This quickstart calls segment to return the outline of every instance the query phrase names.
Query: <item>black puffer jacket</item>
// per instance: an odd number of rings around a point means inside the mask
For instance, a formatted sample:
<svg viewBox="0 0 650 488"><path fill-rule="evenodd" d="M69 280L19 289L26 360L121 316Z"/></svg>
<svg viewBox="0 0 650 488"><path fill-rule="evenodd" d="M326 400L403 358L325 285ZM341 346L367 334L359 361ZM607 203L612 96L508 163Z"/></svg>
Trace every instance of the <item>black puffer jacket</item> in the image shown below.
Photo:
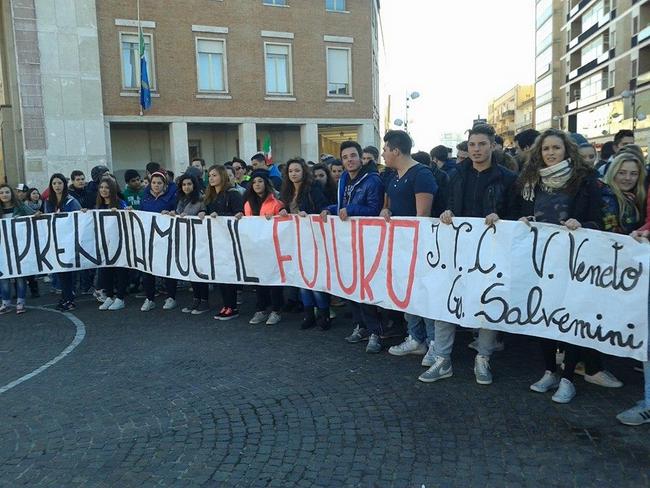
<svg viewBox="0 0 650 488"><path fill-rule="evenodd" d="M514 185L516 178L516 174L493 161L491 167L486 170L488 181L484 193L482 201L482 212L484 217L494 212L502 218L512 213L508 210L512 199L511 195L514 190ZM470 175L472 168L472 161L468 158L457 165L457 171L450 177L447 209L451 210L455 216L464 216L463 208L464 204L464 194L467 179Z"/></svg>
<svg viewBox="0 0 650 488"><path fill-rule="evenodd" d="M568 218L572 218L580 222L583 227L598 230L602 229L602 192L599 186L596 171L592 174L584 178L572 199L569 208ZM504 217L511 220L516 220L522 217L529 217L535 215L535 200L530 201L524 199L520 190L516 190L511 197L510 214ZM539 187L535 187L536 192L540 191Z"/></svg>
<svg viewBox="0 0 650 488"><path fill-rule="evenodd" d="M327 200L321 185L316 182L312 182L309 191L305 191L297 203L300 210L308 214L318 214L322 211L327 208ZM290 202L283 201L286 209L289 210Z"/></svg>

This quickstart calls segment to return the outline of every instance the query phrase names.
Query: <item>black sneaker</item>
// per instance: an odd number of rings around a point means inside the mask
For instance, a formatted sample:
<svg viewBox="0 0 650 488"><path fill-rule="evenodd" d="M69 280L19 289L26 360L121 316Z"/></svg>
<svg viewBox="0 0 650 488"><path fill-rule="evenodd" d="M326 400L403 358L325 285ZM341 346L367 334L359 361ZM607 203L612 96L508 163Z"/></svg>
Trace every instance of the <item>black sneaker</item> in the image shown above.
<svg viewBox="0 0 650 488"><path fill-rule="evenodd" d="M306 330L311 328L315 326L317 322L316 318L314 314L313 309L311 309L311 313L307 312L303 318L303 319L300 326L301 330Z"/></svg>
<svg viewBox="0 0 650 488"><path fill-rule="evenodd" d="M352 334L344 339L349 343L357 343L365 340L369 340L370 335L367 330L367 329L362 327L358 324L356 324L355 328L352 333Z"/></svg>
<svg viewBox="0 0 650 488"><path fill-rule="evenodd" d="M184 307L182 310L183 313L191 313L196 309L199 307L201 300L199 299L193 299L192 304L189 306Z"/></svg>
<svg viewBox="0 0 650 488"><path fill-rule="evenodd" d="M317 325L323 330L329 330L331 327L331 320L329 316L329 311L326 316L324 315L319 315L316 321Z"/></svg>
<svg viewBox="0 0 650 488"><path fill-rule="evenodd" d="M225 307L221 309L221 311L215 317L215 319L225 321L237 318L239 316L239 312L238 309L234 309L229 307Z"/></svg>
<svg viewBox="0 0 650 488"><path fill-rule="evenodd" d="M76 304L72 301L61 301L56 307L57 310L64 312L68 311L72 311L76 309Z"/></svg>

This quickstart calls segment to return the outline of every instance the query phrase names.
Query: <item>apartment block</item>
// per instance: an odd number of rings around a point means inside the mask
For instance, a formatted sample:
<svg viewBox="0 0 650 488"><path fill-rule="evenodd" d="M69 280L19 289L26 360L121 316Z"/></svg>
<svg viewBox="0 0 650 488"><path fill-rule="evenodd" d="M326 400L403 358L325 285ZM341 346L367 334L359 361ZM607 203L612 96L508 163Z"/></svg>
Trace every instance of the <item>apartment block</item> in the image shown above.
<svg viewBox="0 0 650 488"><path fill-rule="evenodd" d="M560 89L563 82L561 67L561 57L563 53L561 45L561 30L564 22L562 14L566 0L537 0L535 10L536 41L535 46L535 109L534 116L535 128L540 131L552 127L560 128L562 121L562 115L564 111L564 102L563 93Z"/></svg>
<svg viewBox="0 0 650 488"><path fill-rule="evenodd" d="M492 125L496 131L504 140L504 146L511 147L514 145L514 137L517 132L532 127L534 114L533 106L534 96L534 85L516 85L505 93L497 98L493 99L488 106L488 123Z"/></svg>
<svg viewBox="0 0 650 488"><path fill-rule="evenodd" d="M555 14L562 19L560 46L561 50L560 63L562 81L557 98L564 100L560 122L561 127L570 131L581 133L591 141L599 145L611 139L619 129L635 129L638 144L645 146L649 144L650 124L645 115L650 109L650 0L566 0Z"/></svg>
<svg viewBox="0 0 650 488"><path fill-rule="evenodd" d="M2 2L2 73L4 98L2 144L8 178L42 183L53 171L88 170L96 164L106 163L117 173L156 161L177 172L184 170L192 157L202 157L209 163L222 163L237 155L246 160L260 149L269 135L276 161L299 155L315 161L322 152L337 153L340 142L354 138L367 145L379 143L379 0L140 0L140 21L135 0L77 0L71 3L54 0L16 0ZM152 107L141 115L139 103L139 25L144 32L145 54L152 96Z"/></svg>

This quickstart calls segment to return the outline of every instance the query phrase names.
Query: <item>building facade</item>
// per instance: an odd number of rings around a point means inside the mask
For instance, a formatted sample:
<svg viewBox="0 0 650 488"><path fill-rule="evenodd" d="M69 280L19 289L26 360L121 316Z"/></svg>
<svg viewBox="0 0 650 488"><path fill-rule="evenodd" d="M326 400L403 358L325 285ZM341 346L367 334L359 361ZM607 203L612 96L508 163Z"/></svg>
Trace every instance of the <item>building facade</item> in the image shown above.
<svg viewBox="0 0 650 488"><path fill-rule="evenodd" d="M564 5L567 0L537 0L535 11L536 40L535 45L535 111L534 116L535 128L540 131L553 127L559 128L561 124L561 118L564 111L564 102L563 93L560 89L563 82L561 58L562 54L561 39L561 30L564 23L561 13L565 10Z"/></svg>
<svg viewBox="0 0 650 488"><path fill-rule="evenodd" d="M638 143L645 147L649 144L650 124L645 115L650 109L650 0L599 0L586 2L566 1L563 10L562 44L563 50L562 61L564 78L561 88L566 100L563 125L571 131L578 132L598 144L611 140L614 134L621 129L635 129Z"/></svg>
<svg viewBox="0 0 650 488"><path fill-rule="evenodd" d="M488 123L494 127L497 134L504 138L504 146L511 147L514 145L514 137L517 132L526 128L532 127L533 119L533 109L534 89L534 85L516 85L505 93L497 98L493 99L488 106Z"/></svg>
<svg viewBox="0 0 650 488"><path fill-rule="evenodd" d="M176 172L184 170L192 157L202 157L209 163L222 163L236 156L248 160L270 136L274 159L281 161L297 155L316 161L321 152L337 153L340 142L350 139L376 145L379 139L378 0L171 0L167 2L140 0L140 24L144 32L145 52L152 95L152 108L141 115L138 92L140 74L137 0L79 0L70 3L51 0L3 0L3 39L15 40L11 46L6 43L3 53L3 77L11 82L4 92L12 102L9 110L16 149L13 163L8 160L4 134L6 175L11 179L43 182L43 176L59 170L67 174L76 167L86 170L105 162L118 174L129 168L142 169L148 161L157 161ZM40 58L25 62L26 53Z"/></svg>

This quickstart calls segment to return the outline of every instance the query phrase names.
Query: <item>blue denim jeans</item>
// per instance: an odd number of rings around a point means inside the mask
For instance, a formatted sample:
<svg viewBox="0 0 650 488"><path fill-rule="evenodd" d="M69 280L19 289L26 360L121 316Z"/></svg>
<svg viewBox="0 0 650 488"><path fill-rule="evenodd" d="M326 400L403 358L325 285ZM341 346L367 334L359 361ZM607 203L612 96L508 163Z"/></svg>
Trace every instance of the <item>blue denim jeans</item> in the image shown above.
<svg viewBox="0 0 650 488"><path fill-rule="evenodd" d="M70 301L74 301L74 284L76 277L77 272L72 271L70 272L62 272L56 274L60 283L61 288L62 292L62 302Z"/></svg>
<svg viewBox="0 0 650 488"><path fill-rule="evenodd" d="M0 292L3 303L7 305L11 302L12 292L12 279L2 279L0 282ZM26 290L26 278L15 278L16 282L17 294L17 303L21 304L25 304Z"/></svg>
<svg viewBox="0 0 650 488"><path fill-rule="evenodd" d="M454 343L456 330L456 324L438 320L435 320L435 335L434 350L436 355L448 359L450 358ZM497 332L498 331L480 328L478 332L478 355L490 357L495 347Z"/></svg>
<svg viewBox="0 0 650 488"><path fill-rule="evenodd" d="M300 297L304 307L316 307L319 309L325 309L329 308L330 304L330 295L323 292L300 288Z"/></svg>
<svg viewBox="0 0 650 488"><path fill-rule="evenodd" d="M407 327L409 335L420 343L424 343L428 346L431 341L434 341L435 335L435 320L413 315L408 313L404 313L404 317L407 323Z"/></svg>
<svg viewBox="0 0 650 488"><path fill-rule="evenodd" d="M373 305L348 301L352 308L353 320L368 331L371 334L381 335L383 331L381 320L377 306Z"/></svg>

